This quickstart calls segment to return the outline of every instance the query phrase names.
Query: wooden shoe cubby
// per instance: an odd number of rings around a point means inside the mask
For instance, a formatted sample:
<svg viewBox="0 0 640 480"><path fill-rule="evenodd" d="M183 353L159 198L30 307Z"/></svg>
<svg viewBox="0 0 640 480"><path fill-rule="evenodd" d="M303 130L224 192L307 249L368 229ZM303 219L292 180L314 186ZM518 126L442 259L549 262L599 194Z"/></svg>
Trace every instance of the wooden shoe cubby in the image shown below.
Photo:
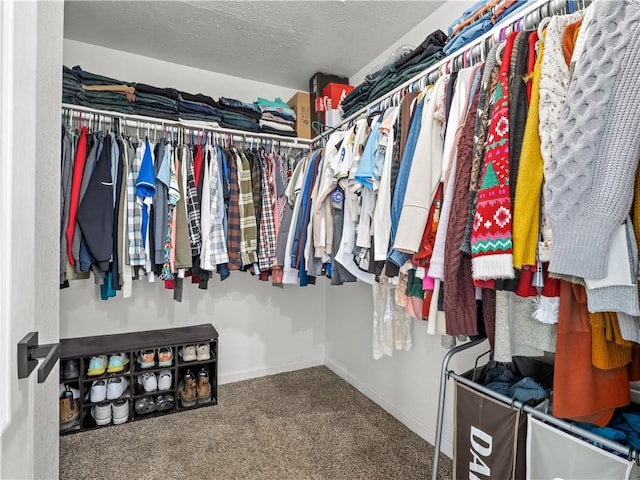
<svg viewBox="0 0 640 480"><path fill-rule="evenodd" d="M63 379L64 368L61 367L60 382L80 390L80 415L78 421L69 429L59 432L63 435L114 425L113 423L102 426L97 426L91 414L91 409L95 404L91 402L89 396L92 384L96 380L117 377L127 377L130 386L121 398L129 398L129 417L126 423L217 404L218 396L218 370L217 366L218 344L218 333L211 323L193 326L109 335L61 339L61 365L70 360L79 361L79 377L72 379ZM211 386L211 402L184 408L177 397L178 384L189 368L196 377L202 367L208 372ZM90 358L96 355L110 355L124 352L130 360L122 372L91 376L87 375ZM162 394L171 394L174 398L173 408L139 415L135 410L135 403L139 398L150 397L155 398ZM172 374L171 388L163 391L146 392L138 382L138 376L148 372L158 375L163 370L169 370ZM186 345L196 345L208 343L210 347L210 359L185 362L179 355L179 350ZM145 350L155 350L155 367L141 368L136 360L139 352ZM157 352L160 347L170 347L174 355L172 365L163 367L158 366Z"/></svg>

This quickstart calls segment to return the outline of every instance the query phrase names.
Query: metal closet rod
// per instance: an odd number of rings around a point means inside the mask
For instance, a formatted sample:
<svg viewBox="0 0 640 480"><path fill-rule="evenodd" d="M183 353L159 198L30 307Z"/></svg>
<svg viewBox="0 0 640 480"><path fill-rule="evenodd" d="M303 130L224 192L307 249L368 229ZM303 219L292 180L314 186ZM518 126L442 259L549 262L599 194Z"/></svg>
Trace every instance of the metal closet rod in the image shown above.
<svg viewBox="0 0 640 480"><path fill-rule="evenodd" d="M542 411L494 391L454 372L448 368L449 362L458 353L469 349L484 342L484 338L460 345L449 350L443 359L442 365L436 431L432 469L432 480L438 480L439 456L441 448L442 432L447 382L450 377L473 389L516 409L520 409L538 419L564 430L575 434L611 449L640 464L640 452L632 447L628 447L579 427L564 420L555 417Z"/></svg>
<svg viewBox="0 0 640 480"><path fill-rule="evenodd" d="M346 126L363 115L367 115L380 107L387 108L392 105L398 105L403 96L403 90L412 91L418 91L424 89L427 84L432 84L440 75L443 68L449 66L455 66L459 68L473 65L484 59L491 46L505 40L507 35L516 30L536 28L543 18L556 14L565 13L571 10L577 11L585 8L594 0L537 0L529 5L525 5L512 16L495 25L492 29L471 42L464 48L456 51L384 95L363 107L326 132L319 134L310 141L313 145L329 134Z"/></svg>
<svg viewBox="0 0 640 480"><path fill-rule="evenodd" d="M62 103L62 109L74 112L107 117L113 119L120 119L131 122L127 127L136 128L139 126L150 130L152 124L155 130L161 129L165 127L176 127L196 133L209 132L231 135L234 141L250 141L251 139L276 141L281 147L303 149L308 149L311 143L310 139L295 137L283 137L269 134L249 132L208 125L205 123L193 123L186 121L174 121L157 118L97 109L71 104Z"/></svg>

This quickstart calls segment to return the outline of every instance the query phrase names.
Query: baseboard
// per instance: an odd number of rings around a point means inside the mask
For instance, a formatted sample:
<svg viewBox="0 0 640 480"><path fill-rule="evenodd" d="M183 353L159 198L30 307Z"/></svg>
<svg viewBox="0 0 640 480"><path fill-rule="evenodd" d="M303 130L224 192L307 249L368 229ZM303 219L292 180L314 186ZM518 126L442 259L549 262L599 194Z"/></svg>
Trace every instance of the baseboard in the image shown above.
<svg viewBox="0 0 640 480"><path fill-rule="evenodd" d="M219 373L218 382L220 385L240 381L297 370L324 365L324 357L319 357L316 359L262 368L241 370L233 372Z"/></svg>
<svg viewBox="0 0 640 480"><path fill-rule="evenodd" d="M435 431L423 422L399 408L379 394L372 388L359 380L353 376L343 368L327 357L325 360L325 366L342 378L359 391L378 405L412 431L428 442L433 445L435 437ZM450 458L452 457L453 449L452 443L446 439L442 437L441 448L441 452Z"/></svg>

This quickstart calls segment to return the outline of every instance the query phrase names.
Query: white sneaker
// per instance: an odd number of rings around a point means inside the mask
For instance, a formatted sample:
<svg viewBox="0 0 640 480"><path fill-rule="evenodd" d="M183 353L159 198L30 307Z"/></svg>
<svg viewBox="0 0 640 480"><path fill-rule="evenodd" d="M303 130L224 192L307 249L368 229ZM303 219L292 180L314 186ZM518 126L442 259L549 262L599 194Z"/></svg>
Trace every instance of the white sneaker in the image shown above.
<svg viewBox="0 0 640 480"><path fill-rule="evenodd" d="M128 421L129 415L129 401L126 399L122 399L112 402L112 412L113 422L115 425L124 423Z"/></svg>
<svg viewBox="0 0 640 480"><path fill-rule="evenodd" d="M143 386L144 389L147 393L156 391L158 386L157 381L155 374L151 373L146 373L138 376L137 379L138 383Z"/></svg>
<svg viewBox="0 0 640 480"><path fill-rule="evenodd" d="M90 403L98 403L104 401L107 397L107 384L105 380L95 380L92 384L90 391Z"/></svg>
<svg viewBox="0 0 640 480"><path fill-rule="evenodd" d="M112 417L112 410L110 402L103 402L96 405L92 406L91 410L91 414L95 421L97 425L102 426L111 423Z"/></svg>
<svg viewBox="0 0 640 480"><path fill-rule="evenodd" d="M198 344L197 347L197 359L198 361L209 360L210 358L210 346L207 342L202 344Z"/></svg>
<svg viewBox="0 0 640 480"><path fill-rule="evenodd" d="M164 391L171 389L172 385L172 374L170 370L165 370L158 373L158 378L157 385L159 390Z"/></svg>
<svg viewBox="0 0 640 480"><path fill-rule="evenodd" d="M186 362L195 361L197 358L195 345L188 345L180 349L180 355L182 358L184 362Z"/></svg>
<svg viewBox="0 0 640 480"><path fill-rule="evenodd" d="M129 383L128 379L124 377L118 377L114 378L110 378L107 383L106 392L106 397L108 400L112 400L120 398L127 390Z"/></svg>
<svg viewBox="0 0 640 480"><path fill-rule="evenodd" d="M172 348L168 347L162 347L158 349L157 358L158 356L158 366L163 367L171 366L173 362L173 352Z"/></svg>

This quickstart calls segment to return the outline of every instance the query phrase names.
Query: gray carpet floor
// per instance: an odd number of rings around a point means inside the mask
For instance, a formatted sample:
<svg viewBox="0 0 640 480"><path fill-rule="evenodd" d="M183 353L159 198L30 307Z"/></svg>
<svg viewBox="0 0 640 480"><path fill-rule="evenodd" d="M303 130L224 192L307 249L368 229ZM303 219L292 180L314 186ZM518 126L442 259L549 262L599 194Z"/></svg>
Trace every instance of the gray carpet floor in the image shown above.
<svg viewBox="0 0 640 480"><path fill-rule="evenodd" d="M126 479L234 480L238 479L291 480L383 479L406 480L431 478L433 447L416 435L366 397L325 367L317 367L219 386L219 405L71 435L60 438L60 479ZM452 478L452 462L441 454L440 475L443 480Z"/></svg>

